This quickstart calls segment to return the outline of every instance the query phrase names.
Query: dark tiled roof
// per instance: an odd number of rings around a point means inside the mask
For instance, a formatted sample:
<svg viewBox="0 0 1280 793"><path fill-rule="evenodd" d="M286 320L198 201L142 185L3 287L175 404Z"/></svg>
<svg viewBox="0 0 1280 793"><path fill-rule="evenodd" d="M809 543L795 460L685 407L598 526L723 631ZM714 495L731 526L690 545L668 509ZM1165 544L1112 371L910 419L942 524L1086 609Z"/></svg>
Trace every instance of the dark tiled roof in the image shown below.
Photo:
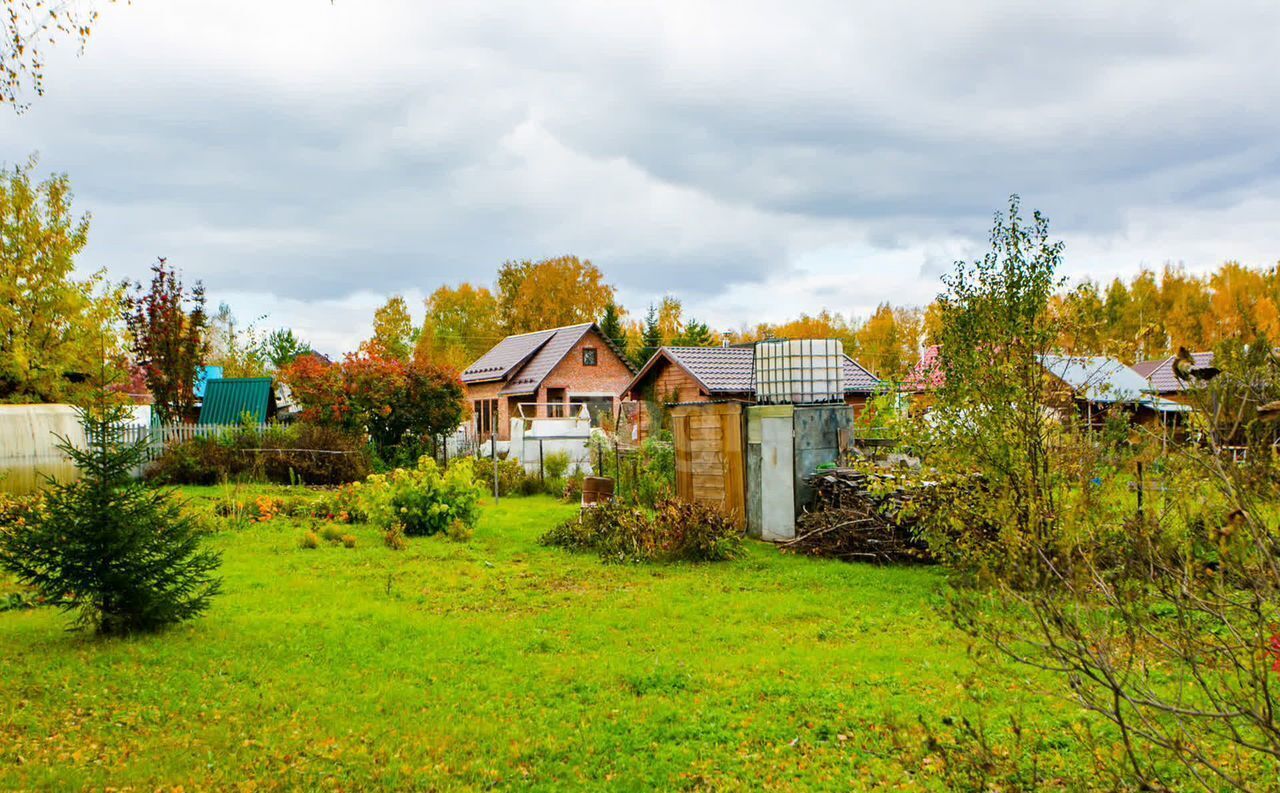
<svg viewBox="0 0 1280 793"><path fill-rule="evenodd" d="M1130 367L1132 369L1145 379L1149 379L1152 373L1161 366L1171 360L1170 358L1154 360L1144 361L1136 363Z"/></svg>
<svg viewBox="0 0 1280 793"><path fill-rule="evenodd" d="M552 330L549 338L537 350L524 366L510 378L501 390L499 395L517 395L535 392L543 380L585 334L594 326L591 322L581 325Z"/></svg>
<svg viewBox="0 0 1280 793"><path fill-rule="evenodd" d="M879 379L846 355L843 362L844 393L872 393L880 384Z"/></svg>
<svg viewBox="0 0 1280 793"><path fill-rule="evenodd" d="M475 383L495 381L506 381L499 395L521 395L535 392L546 377L574 346L591 330L599 330L593 322L510 336L502 340L462 373L461 378L464 383ZM630 368L634 369L623 353L607 338L600 334L606 345Z"/></svg>
<svg viewBox="0 0 1280 793"><path fill-rule="evenodd" d="M461 378L464 383L472 383L506 379L522 364L537 352L545 343L562 329L552 329L506 337L477 360L461 374Z"/></svg>
<svg viewBox="0 0 1280 793"><path fill-rule="evenodd" d="M750 394L754 392L754 347L662 347L627 390L634 388L661 356L665 355L683 368L701 384L709 394ZM872 392L880 382L876 377L845 355L843 365L844 389L846 393Z"/></svg>
<svg viewBox="0 0 1280 793"><path fill-rule="evenodd" d="M1157 360L1140 362L1132 367L1134 371L1148 380L1156 393L1178 393L1186 390L1188 384L1178 379L1173 370L1174 356ZM1192 354L1195 368L1202 368L1212 366L1214 361L1214 352L1197 352Z"/></svg>
<svg viewBox="0 0 1280 793"><path fill-rule="evenodd" d="M664 351L677 363L702 384L709 393L734 393L751 392L754 388L754 375L753 371L754 349L745 347L663 347Z"/></svg>

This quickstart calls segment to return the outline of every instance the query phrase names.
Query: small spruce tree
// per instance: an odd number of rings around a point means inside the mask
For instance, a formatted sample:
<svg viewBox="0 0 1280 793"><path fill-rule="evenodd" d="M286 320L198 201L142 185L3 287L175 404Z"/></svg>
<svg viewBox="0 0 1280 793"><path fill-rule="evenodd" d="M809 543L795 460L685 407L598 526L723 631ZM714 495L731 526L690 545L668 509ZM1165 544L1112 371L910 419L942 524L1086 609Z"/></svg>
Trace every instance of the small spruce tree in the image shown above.
<svg viewBox="0 0 1280 793"><path fill-rule="evenodd" d="M659 322L658 312L654 305L650 304L643 326L643 347L640 360L635 362L639 365L643 365L654 355L663 344L664 340Z"/></svg>
<svg viewBox="0 0 1280 793"><path fill-rule="evenodd" d="M108 401L106 389L100 387L94 405L79 410L88 443L86 449L77 448L64 438L60 447L74 462L82 475L78 481L51 486L43 507L26 522L0 529L0 565L61 609L75 615L75 628L90 628L105 636L158 630L201 614L220 589L220 582L213 574L221 561L216 553L201 549L201 531L169 491L148 488L134 478L134 471L145 460L145 440L130 444L126 439L127 407Z"/></svg>

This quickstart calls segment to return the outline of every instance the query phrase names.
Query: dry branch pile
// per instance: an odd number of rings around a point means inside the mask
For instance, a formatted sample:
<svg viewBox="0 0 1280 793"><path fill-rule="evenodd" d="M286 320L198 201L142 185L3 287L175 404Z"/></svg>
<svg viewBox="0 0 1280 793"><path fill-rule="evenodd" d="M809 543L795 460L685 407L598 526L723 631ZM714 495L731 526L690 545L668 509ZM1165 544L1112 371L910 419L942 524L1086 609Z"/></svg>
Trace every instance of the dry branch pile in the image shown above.
<svg viewBox="0 0 1280 793"><path fill-rule="evenodd" d="M780 550L809 555L881 563L932 562L927 546L917 536L915 522L910 516L923 500L935 497L936 483L895 478L892 474L870 474L859 469L840 468L816 473L809 480L815 491L814 508L797 519L795 539L779 543Z"/></svg>

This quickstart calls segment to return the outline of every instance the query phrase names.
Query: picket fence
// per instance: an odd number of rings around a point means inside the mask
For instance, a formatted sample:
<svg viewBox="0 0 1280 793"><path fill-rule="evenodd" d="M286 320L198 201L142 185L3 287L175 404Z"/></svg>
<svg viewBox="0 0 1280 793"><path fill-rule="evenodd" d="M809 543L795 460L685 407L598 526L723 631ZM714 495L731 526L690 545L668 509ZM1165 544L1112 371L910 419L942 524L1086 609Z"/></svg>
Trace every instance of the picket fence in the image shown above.
<svg viewBox="0 0 1280 793"><path fill-rule="evenodd" d="M127 427L123 440L129 443L146 443L148 448L148 457L152 459L159 457L168 446L185 442L200 437L217 437L225 434L247 430L260 432L266 430L268 425L248 425L240 424L228 425L177 423L170 423L147 426L141 425Z"/></svg>

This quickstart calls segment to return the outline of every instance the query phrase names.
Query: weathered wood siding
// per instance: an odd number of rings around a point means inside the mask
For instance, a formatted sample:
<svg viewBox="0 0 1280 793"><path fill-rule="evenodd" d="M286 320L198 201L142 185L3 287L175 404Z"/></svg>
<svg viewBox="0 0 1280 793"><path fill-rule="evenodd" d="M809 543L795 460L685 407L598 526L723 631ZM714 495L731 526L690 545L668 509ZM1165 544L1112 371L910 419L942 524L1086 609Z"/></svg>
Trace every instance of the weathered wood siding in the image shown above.
<svg viewBox="0 0 1280 793"><path fill-rule="evenodd" d="M669 360L663 359L646 375L645 382L641 387L627 393L624 397L637 401L639 405L638 418L638 439L644 439L659 428L651 426L654 422L655 405L684 402L695 402L708 401L710 397L693 377L682 367L674 364Z"/></svg>
<svg viewBox="0 0 1280 793"><path fill-rule="evenodd" d="M676 491L679 498L716 507L732 515L737 525L745 526L745 466L743 436L743 405L735 403L729 404L708 403L674 406L671 411L676 471Z"/></svg>

